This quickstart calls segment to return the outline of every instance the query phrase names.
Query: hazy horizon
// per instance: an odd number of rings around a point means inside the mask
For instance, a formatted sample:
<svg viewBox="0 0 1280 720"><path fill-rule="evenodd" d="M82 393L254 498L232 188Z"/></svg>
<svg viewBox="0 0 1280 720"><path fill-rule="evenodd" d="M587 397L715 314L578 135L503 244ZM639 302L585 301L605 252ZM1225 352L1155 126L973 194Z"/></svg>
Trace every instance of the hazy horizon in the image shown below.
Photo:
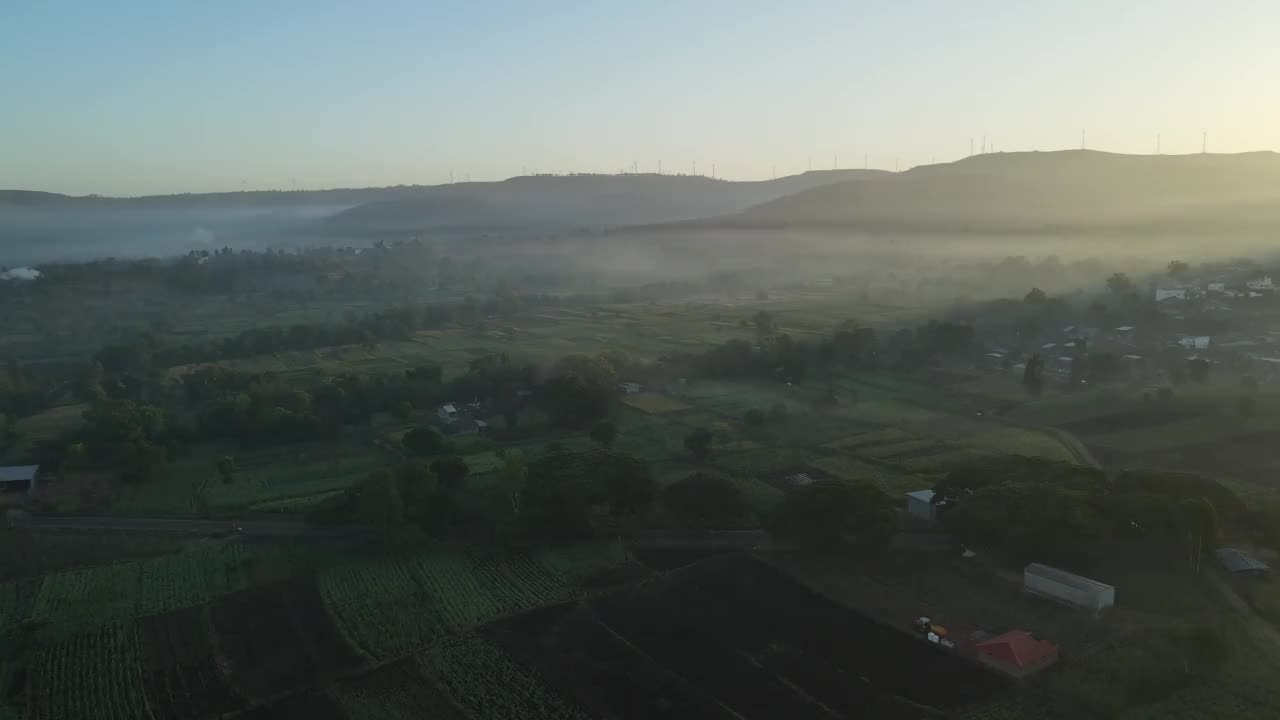
<svg viewBox="0 0 1280 720"><path fill-rule="evenodd" d="M1207 132L1210 153L1280 149L1280 97L1270 91L1269 69L1280 66L1280 48L1270 38L1280 7L1260 2L1164 2L1158 12L1095 1L1055 5L995 2L977 8L924 0L885 7L818 2L771 5L718 2L617 7L479 2L460 7L393 0L321 10L307 4L230 2L201 8L146 0L117 7L84 2L13 7L0 34L7 60L0 67L8 103L0 125L0 187L78 194L131 195L271 189L437 184L453 179L496 180L529 172L614 172L630 168L704 174L742 181L838 167L887 169L954 160L987 146L998 151L1071 149L1081 146L1111 152L1154 153L1197 153Z"/></svg>

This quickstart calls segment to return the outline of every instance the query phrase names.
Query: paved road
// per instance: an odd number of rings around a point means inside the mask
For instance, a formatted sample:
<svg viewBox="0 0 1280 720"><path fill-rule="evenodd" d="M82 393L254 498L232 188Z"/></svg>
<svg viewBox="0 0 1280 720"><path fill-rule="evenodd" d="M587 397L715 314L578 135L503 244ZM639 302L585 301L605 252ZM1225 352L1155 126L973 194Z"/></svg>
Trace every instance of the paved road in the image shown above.
<svg viewBox="0 0 1280 720"><path fill-rule="evenodd" d="M98 517L58 517L32 516L26 518L13 520L12 525L40 528L94 530L100 531L167 532L204 535L237 533L246 536L357 537L365 533L362 528L318 528L302 522L270 521L246 521L150 518Z"/></svg>

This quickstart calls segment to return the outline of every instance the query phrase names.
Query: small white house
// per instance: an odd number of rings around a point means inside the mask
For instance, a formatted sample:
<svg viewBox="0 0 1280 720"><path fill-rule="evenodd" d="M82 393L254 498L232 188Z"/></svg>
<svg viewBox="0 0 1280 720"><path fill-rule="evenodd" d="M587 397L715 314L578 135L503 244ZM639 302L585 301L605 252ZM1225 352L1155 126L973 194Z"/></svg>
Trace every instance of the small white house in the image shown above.
<svg viewBox="0 0 1280 720"><path fill-rule="evenodd" d="M1221 293L1225 293L1226 289L1226 285L1225 282L1211 282L1207 284L1207 288L1208 292Z"/></svg>
<svg viewBox="0 0 1280 720"><path fill-rule="evenodd" d="M933 502L934 492L931 488L906 493L907 501L907 511L912 515L933 523L937 518L937 506Z"/></svg>
<svg viewBox="0 0 1280 720"><path fill-rule="evenodd" d="M1088 610L1096 614L1106 608L1113 606L1115 601L1115 587L1062 570L1038 563L1030 563L1024 570L1024 591L1042 597L1076 607Z"/></svg>
<svg viewBox="0 0 1280 720"><path fill-rule="evenodd" d="M1161 302L1172 299L1185 300L1187 297L1187 288L1158 288L1155 289L1155 302Z"/></svg>
<svg viewBox="0 0 1280 720"><path fill-rule="evenodd" d="M1261 290L1265 290L1269 291L1274 289L1273 279L1269 276L1266 276L1246 281L1246 287L1250 290L1260 291Z"/></svg>
<svg viewBox="0 0 1280 720"><path fill-rule="evenodd" d="M1203 350L1209 348L1211 336L1183 336L1178 341L1181 346L1188 349L1194 349Z"/></svg>
<svg viewBox="0 0 1280 720"><path fill-rule="evenodd" d="M643 388L640 384L633 382L625 382L620 384L620 389L626 394L636 394L642 392Z"/></svg>
<svg viewBox="0 0 1280 720"><path fill-rule="evenodd" d="M454 423L458 420L459 416L457 409L453 404L446 404L438 407L437 415L441 422L448 424Z"/></svg>

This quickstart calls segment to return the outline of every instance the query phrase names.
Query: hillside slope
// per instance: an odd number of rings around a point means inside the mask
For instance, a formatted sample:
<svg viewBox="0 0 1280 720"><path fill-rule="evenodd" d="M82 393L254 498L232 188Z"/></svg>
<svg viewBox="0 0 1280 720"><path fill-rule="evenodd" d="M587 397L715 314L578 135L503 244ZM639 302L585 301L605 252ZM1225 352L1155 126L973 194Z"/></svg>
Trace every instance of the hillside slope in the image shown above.
<svg viewBox="0 0 1280 720"><path fill-rule="evenodd" d="M884 178L851 181L815 188L759 205L723 222L738 227L817 226L883 230L1005 231L1066 229L1099 230L1143 227L1168 229L1263 228L1280 226L1280 154L1265 152L1230 155L1138 156L1086 151L1066 151L1043 153L1000 153L977 156L947 164L924 166Z"/></svg>
<svg viewBox="0 0 1280 720"><path fill-rule="evenodd" d="M737 213L753 205L831 183L888 176L880 171L814 171L770 181L734 182L695 176L643 174L633 175L584 175L519 177L500 182L455 184L425 188L398 199L368 203L334 215L325 223L329 230L348 232L410 231L427 229L500 228L582 229L671 222Z"/></svg>

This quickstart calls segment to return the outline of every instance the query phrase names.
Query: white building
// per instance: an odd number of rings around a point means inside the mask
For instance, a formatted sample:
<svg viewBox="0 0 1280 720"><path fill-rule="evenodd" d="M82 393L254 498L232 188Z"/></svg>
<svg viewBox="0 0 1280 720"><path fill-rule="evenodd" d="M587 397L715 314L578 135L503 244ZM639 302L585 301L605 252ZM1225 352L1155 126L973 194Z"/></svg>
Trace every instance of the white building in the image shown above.
<svg viewBox="0 0 1280 720"><path fill-rule="evenodd" d="M640 384L632 382L625 382L620 384L620 389L626 394L633 394L640 393L643 389Z"/></svg>
<svg viewBox="0 0 1280 720"><path fill-rule="evenodd" d="M1024 570L1024 590L1029 593L1090 611L1096 614L1105 608L1112 607L1115 601L1115 587L1062 570L1038 563L1030 563Z"/></svg>
<svg viewBox="0 0 1280 720"><path fill-rule="evenodd" d="M1200 350L1209 349L1211 338L1210 336L1184 336L1179 339L1178 343L1183 347L1189 349L1196 349Z"/></svg>
<svg viewBox="0 0 1280 720"><path fill-rule="evenodd" d="M1155 289L1155 302L1162 302L1171 299L1185 300L1187 297L1187 288L1158 288Z"/></svg>
<svg viewBox="0 0 1280 720"><path fill-rule="evenodd" d="M1250 290L1274 290L1273 279L1269 276L1265 276L1259 278L1251 279L1246 282L1246 287Z"/></svg>
<svg viewBox="0 0 1280 720"><path fill-rule="evenodd" d="M1207 288L1208 292L1223 293L1226 291L1226 287L1225 282L1211 282L1207 284Z"/></svg>
<svg viewBox="0 0 1280 720"><path fill-rule="evenodd" d="M931 488L907 493L907 510L912 515L931 522L936 521L937 515L937 506L933 502L934 492Z"/></svg>
<svg viewBox="0 0 1280 720"><path fill-rule="evenodd" d="M453 404L446 404L439 407L437 413L439 419L446 424L456 422L459 416L457 409Z"/></svg>

